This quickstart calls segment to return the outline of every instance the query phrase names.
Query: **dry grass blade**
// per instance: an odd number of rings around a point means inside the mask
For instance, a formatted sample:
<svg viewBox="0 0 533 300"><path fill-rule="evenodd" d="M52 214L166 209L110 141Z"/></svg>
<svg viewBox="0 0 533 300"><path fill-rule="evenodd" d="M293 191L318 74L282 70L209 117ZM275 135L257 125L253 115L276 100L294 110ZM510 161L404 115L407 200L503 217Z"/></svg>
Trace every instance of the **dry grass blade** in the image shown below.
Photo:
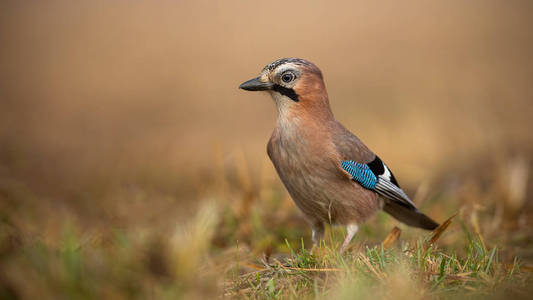
<svg viewBox="0 0 533 300"><path fill-rule="evenodd" d="M337 268L302 268L288 267L284 267L284 269L297 271L314 272L339 272L344 270Z"/></svg>
<svg viewBox="0 0 533 300"><path fill-rule="evenodd" d="M445 279L449 280L466 281L474 281L477 279L470 277L469 276L473 273L471 272L462 272L464 273L451 274L445 275ZM431 275L438 275L441 273L435 272L429 272L426 274Z"/></svg>
<svg viewBox="0 0 533 300"><path fill-rule="evenodd" d="M401 234L401 229L395 226L387 236L383 242L382 244L385 249L389 249L398 239Z"/></svg>
<svg viewBox="0 0 533 300"><path fill-rule="evenodd" d="M279 260L274 258L274 260L278 265L278 267L282 269L287 271L289 270L298 271L317 272L334 272L343 271L342 269L336 268L303 268L291 267L283 265Z"/></svg>
<svg viewBox="0 0 533 300"><path fill-rule="evenodd" d="M429 246L433 244L439 239L442 234L448 227L451 223L452 219L457 215L457 212L450 217L438 227L435 229L431 238L425 245L425 249L429 248Z"/></svg>
<svg viewBox="0 0 533 300"><path fill-rule="evenodd" d="M382 279L386 278L385 277L385 275L377 271L374 267L370 261L367 256L360 254L359 256L361 260L368 268L371 272L375 274L377 278Z"/></svg>

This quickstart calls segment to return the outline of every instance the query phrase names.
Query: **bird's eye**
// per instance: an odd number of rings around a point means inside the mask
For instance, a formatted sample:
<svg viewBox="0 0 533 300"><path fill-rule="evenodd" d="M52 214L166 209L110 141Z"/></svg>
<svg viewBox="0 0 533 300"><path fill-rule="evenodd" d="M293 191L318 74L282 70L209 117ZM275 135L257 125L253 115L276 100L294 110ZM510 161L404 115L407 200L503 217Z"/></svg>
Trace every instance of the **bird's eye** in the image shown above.
<svg viewBox="0 0 533 300"><path fill-rule="evenodd" d="M283 74L281 78L283 82L288 83L294 80L295 77L294 74L290 73L286 73L284 74Z"/></svg>

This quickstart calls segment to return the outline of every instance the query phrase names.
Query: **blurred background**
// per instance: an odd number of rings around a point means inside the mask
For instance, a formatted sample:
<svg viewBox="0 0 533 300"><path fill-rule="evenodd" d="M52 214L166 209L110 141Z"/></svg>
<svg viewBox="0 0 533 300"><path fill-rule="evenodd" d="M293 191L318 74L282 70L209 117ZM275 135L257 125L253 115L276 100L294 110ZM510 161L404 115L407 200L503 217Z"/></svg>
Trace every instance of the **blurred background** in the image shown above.
<svg viewBox="0 0 533 300"><path fill-rule="evenodd" d="M268 95L237 90L240 83L257 75L266 64L281 57L302 57L316 63L323 72L335 117L389 163L402 185L429 214L442 221L458 210L491 240L508 246L510 254L533 260L531 241L532 207L531 160L533 152L533 17L533 4L529 1L336 1L269 1L135 1L37 2L3 1L0 5L0 215L0 279L4 292L23 297L60 291L67 276L51 267L46 280L37 279L48 269L39 265L42 250L32 250L38 243L54 266L55 251L86 246L103 252L95 262L86 258L81 264L96 278L116 278L101 262L102 257L121 257L112 250L125 239L143 251L131 252L146 258L148 273L181 275L180 271L165 269L165 254L152 254L151 249L160 249L192 219L212 224L199 247L211 255L240 244L258 255L267 249L283 252L284 237L297 244L302 236L309 242L310 231L288 197L266 155L266 145L276 119L276 110ZM385 231L376 238L383 238L396 222L381 214L372 223ZM23 289L29 279L39 282L33 289ZM74 284L76 293L85 294L88 288ZM360 240L372 239L371 225ZM119 285L107 280L111 292Z"/></svg>

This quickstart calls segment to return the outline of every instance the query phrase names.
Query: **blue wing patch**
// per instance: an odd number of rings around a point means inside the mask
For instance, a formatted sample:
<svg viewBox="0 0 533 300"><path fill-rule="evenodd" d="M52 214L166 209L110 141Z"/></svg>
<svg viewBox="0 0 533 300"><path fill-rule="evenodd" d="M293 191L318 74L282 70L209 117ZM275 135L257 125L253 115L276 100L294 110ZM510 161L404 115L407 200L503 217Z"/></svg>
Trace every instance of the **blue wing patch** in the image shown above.
<svg viewBox="0 0 533 300"><path fill-rule="evenodd" d="M378 179L375 175L371 170L368 165L349 160L345 160L341 162L342 168L352 176L354 180L360 183L364 187L372 190L377 186Z"/></svg>

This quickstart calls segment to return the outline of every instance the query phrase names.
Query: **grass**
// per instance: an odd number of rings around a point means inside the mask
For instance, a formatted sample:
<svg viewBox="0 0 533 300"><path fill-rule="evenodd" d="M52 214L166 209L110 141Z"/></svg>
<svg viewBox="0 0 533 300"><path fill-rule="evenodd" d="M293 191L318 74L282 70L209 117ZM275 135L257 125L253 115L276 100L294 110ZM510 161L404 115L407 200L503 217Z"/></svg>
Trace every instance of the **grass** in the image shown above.
<svg viewBox="0 0 533 300"><path fill-rule="evenodd" d="M332 297L336 299L395 299L458 298L484 297L497 298L509 293L526 298L528 286L531 282L529 273L521 271L518 261L508 264L499 261L497 248L487 249L479 238L471 239L466 247L464 256L453 252L443 251L431 243L432 238L418 240L413 246L406 242L398 246L387 249L384 245L368 246L340 255L336 249L325 245L317 249L314 255L302 246L298 251L294 250L287 241L287 246L290 250L290 255L282 261L274 258L271 263L263 259L258 265L251 266L258 270L243 274L234 279L226 291L226 296L240 296L252 299L277 299L281 298L294 299L308 298L323 299Z"/></svg>
<svg viewBox="0 0 533 300"><path fill-rule="evenodd" d="M177 231L166 241L137 239L117 230L109 241L88 240L70 225L65 228L57 245L48 245L40 240L25 243L9 263L4 261L9 280L3 277L2 298L7 299L42 297L72 299L116 298L155 299L198 298L220 295L231 298L264 299L431 299L484 298L495 299L510 295L525 299L531 291L531 270L523 266L517 258L510 262L502 261L498 247L487 248L481 238L470 232L464 232L469 239L464 249L456 251L442 249L435 238L440 233L446 235L445 229L410 242L389 239L389 248L384 244L372 245L355 242L347 253L340 255L338 250L341 240L326 242L311 253L302 238L297 244L284 240L286 253L257 256L251 255L246 247L237 245L229 251L215 251L206 237L216 232L216 218L213 204L208 204L203 207L193 221ZM19 281L32 282L32 288L20 292L13 283ZM334 240L335 232L329 231L329 238Z"/></svg>
<svg viewBox="0 0 533 300"><path fill-rule="evenodd" d="M363 225L346 253L341 256L338 251L345 234L343 227L327 227L325 242L311 253L309 228L280 185L263 183L255 193L243 166L235 177L225 175L215 181L217 187L201 199L192 216L161 225L156 222L142 222L143 213L132 216L132 223L106 222L104 228L84 225L81 217L47 214L27 204L40 200L38 195L24 190L20 185L3 186L3 195L9 195L11 203L27 203L22 211L16 204L11 211L4 208L0 231L0 299L171 299L182 298L191 299L219 297L249 299L464 299L500 299L505 297L526 298L532 292L531 260L527 260L531 245L528 226L520 225L521 218L497 210L498 201L479 203L485 196L481 189L473 189L471 181L450 191L450 185L439 182L440 189L422 199L421 208L440 221L448 217L438 229L431 233L400 225L384 213L380 213L368 223ZM53 226L35 227L40 222L27 216L44 215L49 222L55 220ZM152 199L148 190L137 197ZM146 208L148 216L152 210L157 211L156 204ZM526 205L522 213L526 216L529 212ZM497 232L491 232L497 220ZM420 188L415 194L420 198Z"/></svg>
<svg viewBox="0 0 533 300"><path fill-rule="evenodd" d="M533 246L531 226L532 207L529 203L529 163L523 159L508 158L510 169L501 169L499 165L477 160L461 169L444 168L446 176L439 176L416 187L405 187L421 210L442 223L438 230L431 233L403 225L381 212L361 227L344 256L337 252L346 232L343 227L327 227L324 243L311 253L311 230L274 174L264 170L260 177L252 174L243 155L238 156L234 164L224 162L216 155L216 168L188 188L196 190L196 194L183 194L172 182L181 180L180 174L157 168L129 182L111 181L102 188L105 177L84 181L83 186L91 189L78 188L68 196L45 193L14 177L0 183L0 299L209 299L219 297L246 299L455 299L478 299L527 298L533 290Z"/></svg>

